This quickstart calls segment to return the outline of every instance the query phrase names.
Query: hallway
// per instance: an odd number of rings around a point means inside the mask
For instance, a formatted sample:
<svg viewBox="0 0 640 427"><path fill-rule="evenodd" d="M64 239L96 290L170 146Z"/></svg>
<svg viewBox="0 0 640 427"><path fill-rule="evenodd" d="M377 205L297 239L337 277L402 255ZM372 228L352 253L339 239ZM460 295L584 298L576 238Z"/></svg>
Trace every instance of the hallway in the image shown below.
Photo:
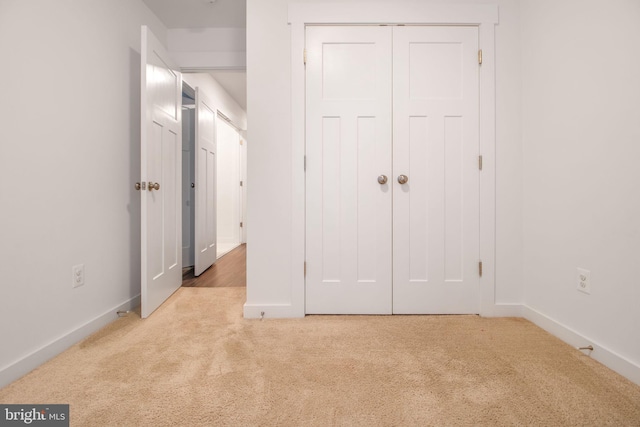
<svg viewBox="0 0 640 427"><path fill-rule="evenodd" d="M193 272L193 268L183 271L183 287L246 287L246 244L242 244L217 260L217 262L198 277L194 277Z"/></svg>

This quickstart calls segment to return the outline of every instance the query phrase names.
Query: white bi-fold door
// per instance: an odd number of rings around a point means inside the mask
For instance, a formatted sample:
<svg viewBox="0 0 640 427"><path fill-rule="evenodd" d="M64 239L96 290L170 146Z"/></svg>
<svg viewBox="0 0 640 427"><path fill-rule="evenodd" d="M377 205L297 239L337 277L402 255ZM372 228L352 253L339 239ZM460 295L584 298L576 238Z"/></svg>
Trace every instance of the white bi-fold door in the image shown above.
<svg viewBox="0 0 640 427"><path fill-rule="evenodd" d="M307 68L306 87L306 313L384 314L399 313L477 313L479 309L479 173L478 164L479 146L478 27L414 26L311 26L306 29Z"/></svg>

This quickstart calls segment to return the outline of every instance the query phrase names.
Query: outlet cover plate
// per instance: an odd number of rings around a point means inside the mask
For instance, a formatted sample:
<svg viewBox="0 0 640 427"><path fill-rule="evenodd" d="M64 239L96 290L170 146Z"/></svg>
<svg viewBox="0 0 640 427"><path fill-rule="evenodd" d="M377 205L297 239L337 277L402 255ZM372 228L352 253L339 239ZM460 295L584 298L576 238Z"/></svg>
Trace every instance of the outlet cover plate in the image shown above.
<svg viewBox="0 0 640 427"><path fill-rule="evenodd" d="M84 264L80 264L72 267L72 287L75 288L79 287L84 285L85 274L84 271Z"/></svg>
<svg viewBox="0 0 640 427"><path fill-rule="evenodd" d="M577 283L577 290L582 292L586 294L591 294L591 286L590 271L585 269L577 268L577 273L576 277Z"/></svg>

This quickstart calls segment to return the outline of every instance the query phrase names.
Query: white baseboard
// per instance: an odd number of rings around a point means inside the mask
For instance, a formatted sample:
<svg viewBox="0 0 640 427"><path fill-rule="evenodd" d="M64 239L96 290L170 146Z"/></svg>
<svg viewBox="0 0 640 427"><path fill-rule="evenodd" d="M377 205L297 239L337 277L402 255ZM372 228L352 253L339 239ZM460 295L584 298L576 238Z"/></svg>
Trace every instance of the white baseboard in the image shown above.
<svg viewBox="0 0 640 427"><path fill-rule="evenodd" d="M290 304L254 304L244 303L244 317L247 318L291 318L301 318L305 316L305 312L295 308Z"/></svg>
<svg viewBox="0 0 640 427"><path fill-rule="evenodd" d="M523 317L570 345L577 348L591 345L594 349L589 356L633 382L640 385L640 366L584 335L556 321L544 314L532 308L525 305L523 308Z"/></svg>
<svg viewBox="0 0 640 427"><path fill-rule="evenodd" d="M523 306L520 304L507 304L495 303L490 309L488 313L481 312L481 317L523 317Z"/></svg>
<svg viewBox="0 0 640 427"><path fill-rule="evenodd" d="M111 309L64 335L43 346L37 350L10 365L5 367L0 370L0 388L4 387L9 384L27 374L36 368L97 331L112 322L118 318L117 312L131 310L140 305L140 294Z"/></svg>

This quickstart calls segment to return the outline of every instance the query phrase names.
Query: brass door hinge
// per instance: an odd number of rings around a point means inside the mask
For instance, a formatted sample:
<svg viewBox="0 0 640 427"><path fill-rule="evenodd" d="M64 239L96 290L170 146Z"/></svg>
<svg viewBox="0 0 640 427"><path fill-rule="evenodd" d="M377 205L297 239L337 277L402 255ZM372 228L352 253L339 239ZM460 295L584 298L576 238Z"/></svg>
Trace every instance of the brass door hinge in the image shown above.
<svg viewBox="0 0 640 427"><path fill-rule="evenodd" d="M240 181L240 186L243 187L243 181Z"/></svg>
<svg viewBox="0 0 640 427"><path fill-rule="evenodd" d="M479 65L482 65L483 59L483 55L482 55L483 53L481 48L478 52L478 61Z"/></svg>
<svg viewBox="0 0 640 427"><path fill-rule="evenodd" d="M478 164L480 172L481 171L483 170L483 157L481 154L478 159Z"/></svg>
<svg viewBox="0 0 640 427"><path fill-rule="evenodd" d="M304 265L304 277L306 277L307 271L307 264L305 260Z"/></svg>
<svg viewBox="0 0 640 427"><path fill-rule="evenodd" d="M483 265L482 261L479 261L479 277L482 277L483 273Z"/></svg>
<svg viewBox="0 0 640 427"><path fill-rule="evenodd" d="M243 225L243 222L240 222L240 226L242 229Z"/></svg>

